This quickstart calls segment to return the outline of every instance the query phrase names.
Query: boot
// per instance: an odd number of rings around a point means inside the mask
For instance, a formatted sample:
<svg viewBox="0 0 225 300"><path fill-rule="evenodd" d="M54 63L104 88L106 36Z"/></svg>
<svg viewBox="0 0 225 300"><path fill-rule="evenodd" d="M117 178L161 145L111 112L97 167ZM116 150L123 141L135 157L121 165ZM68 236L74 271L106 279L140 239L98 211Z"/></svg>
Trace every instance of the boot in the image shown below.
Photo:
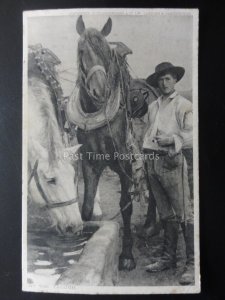
<svg viewBox="0 0 225 300"><path fill-rule="evenodd" d="M176 251L177 247L178 235L179 224L175 221L165 221L167 222L163 222L164 232L164 252L162 258L158 261L147 266L146 267L146 271L149 272L158 272L176 267Z"/></svg>
<svg viewBox="0 0 225 300"><path fill-rule="evenodd" d="M186 258L187 256L186 265L183 274L182 274L180 279L179 282L181 285L187 285L194 284L194 238L194 224L190 223L187 223L185 227L185 224L183 223L181 224L184 236L186 247Z"/></svg>

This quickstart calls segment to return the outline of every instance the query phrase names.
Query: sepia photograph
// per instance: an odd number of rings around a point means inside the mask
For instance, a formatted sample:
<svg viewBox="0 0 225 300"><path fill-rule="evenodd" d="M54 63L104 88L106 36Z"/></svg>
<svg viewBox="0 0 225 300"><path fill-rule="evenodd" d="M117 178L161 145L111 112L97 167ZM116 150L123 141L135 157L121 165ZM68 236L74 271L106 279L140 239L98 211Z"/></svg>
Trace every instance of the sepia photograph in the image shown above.
<svg viewBox="0 0 225 300"><path fill-rule="evenodd" d="M175 294L200 293L199 213L198 100L198 9L89 9L24 10L23 15L23 114L22 261L22 291L79 294Z"/></svg>

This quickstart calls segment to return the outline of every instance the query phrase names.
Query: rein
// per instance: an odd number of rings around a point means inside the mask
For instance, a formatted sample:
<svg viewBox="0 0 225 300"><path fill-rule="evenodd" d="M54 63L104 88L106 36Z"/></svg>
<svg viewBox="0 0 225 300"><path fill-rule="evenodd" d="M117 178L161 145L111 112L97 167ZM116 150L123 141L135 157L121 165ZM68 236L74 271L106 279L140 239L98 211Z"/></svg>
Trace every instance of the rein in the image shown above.
<svg viewBox="0 0 225 300"><path fill-rule="evenodd" d="M46 204L45 205L43 208L50 209L62 207L66 206L71 205L78 202L78 200L77 198L73 198L70 200L62 202L51 203L48 199L40 182L37 170L38 168L38 159L37 159L31 172L31 174L28 181L28 185L29 185L32 179L33 178L34 178L37 188L40 194L44 200Z"/></svg>

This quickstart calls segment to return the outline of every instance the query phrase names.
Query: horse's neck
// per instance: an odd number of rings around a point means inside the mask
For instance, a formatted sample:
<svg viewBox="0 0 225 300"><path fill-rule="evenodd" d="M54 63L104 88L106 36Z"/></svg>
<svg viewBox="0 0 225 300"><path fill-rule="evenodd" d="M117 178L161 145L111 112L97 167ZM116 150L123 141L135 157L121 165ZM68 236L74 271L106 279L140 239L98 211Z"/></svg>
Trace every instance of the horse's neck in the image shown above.
<svg viewBox="0 0 225 300"><path fill-rule="evenodd" d="M29 136L31 140L38 141L41 147L47 150L47 152L51 152L49 147L50 143L53 147L60 148L64 147L61 139L60 132L55 114L54 108L51 99L51 95L48 87L43 82L38 80L32 77L29 81L29 127Z"/></svg>
<svg viewBox="0 0 225 300"><path fill-rule="evenodd" d="M28 77L29 79L33 79L34 81L38 81L42 83L48 87L51 100L52 103L54 108L55 114L57 117L58 119L57 110L57 105L56 92L53 88L49 81L48 81L46 77L47 75L39 69L39 68L36 63L33 62L33 60L30 60L28 66L29 64L28 71ZM55 74L54 68L53 68L48 65L47 66L47 67L51 74ZM58 91L60 89L57 89L57 93ZM46 69L45 72L47 72ZM60 96L62 96L61 93Z"/></svg>

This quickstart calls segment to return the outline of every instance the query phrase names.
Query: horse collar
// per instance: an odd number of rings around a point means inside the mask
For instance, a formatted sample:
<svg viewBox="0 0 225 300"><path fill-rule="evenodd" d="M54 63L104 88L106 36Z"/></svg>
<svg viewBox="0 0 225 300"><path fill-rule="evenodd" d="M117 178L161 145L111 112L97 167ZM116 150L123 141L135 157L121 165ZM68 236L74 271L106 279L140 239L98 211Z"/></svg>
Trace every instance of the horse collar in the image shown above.
<svg viewBox="0 0 225 300"><path fill-rule="evenodd" d="M118 86L115 91L111 93L106 105L107 106L102 106L102 108L96 112L92 113L88 113L84 112L81 106L80 91L78 86L74 91L70 98L66 108L67 119L68 118L70 122L74 124L83 130L93 130L102 127L106 125L108 121L112 121L115 117L120 107L121 99L122 95L120 86Z"/></svg>

